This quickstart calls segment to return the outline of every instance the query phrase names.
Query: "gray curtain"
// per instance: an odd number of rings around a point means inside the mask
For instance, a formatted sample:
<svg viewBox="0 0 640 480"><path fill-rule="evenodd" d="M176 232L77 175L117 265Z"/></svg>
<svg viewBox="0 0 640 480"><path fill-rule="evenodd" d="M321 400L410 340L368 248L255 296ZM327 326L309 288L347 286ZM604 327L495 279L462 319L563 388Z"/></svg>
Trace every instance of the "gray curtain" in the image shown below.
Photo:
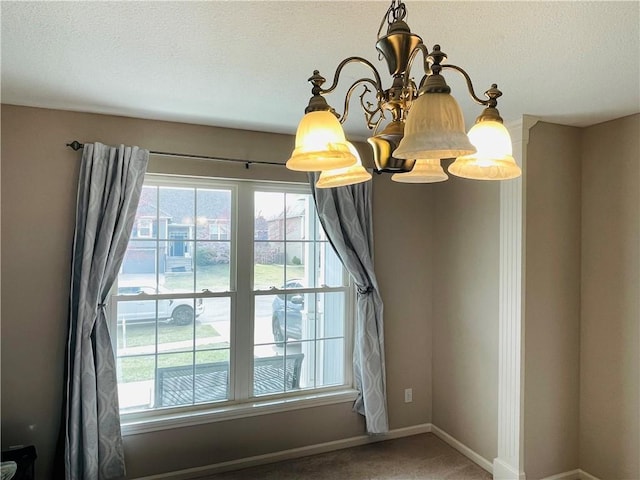
<svg viewBox="0 0 640 480"><path fill-rule="evenodd" d="M97 143L85 145L80 169L72 263L65 394L66 404L64 424L65 444L64 460L66 480L117 479L125 476L124 456L120 425L115 362L104 308L108 293L117 275L127 247L147 166L149 151L135 147L111 147Z"/></svg>
<svg viewBox="0 0 640 480"><path fill-rule="evenodd" d="M345 267L353 279L357 288L356 318L354 340L354 381L359 394L354 405L355 410L365 416L368 434L386 433L388 429L384 349L383 314L383 305L374 271L371 193L371 181L338 188L317 189L315 185L320 173L309 173L309 179L319 218L330 242Z"/></svg>

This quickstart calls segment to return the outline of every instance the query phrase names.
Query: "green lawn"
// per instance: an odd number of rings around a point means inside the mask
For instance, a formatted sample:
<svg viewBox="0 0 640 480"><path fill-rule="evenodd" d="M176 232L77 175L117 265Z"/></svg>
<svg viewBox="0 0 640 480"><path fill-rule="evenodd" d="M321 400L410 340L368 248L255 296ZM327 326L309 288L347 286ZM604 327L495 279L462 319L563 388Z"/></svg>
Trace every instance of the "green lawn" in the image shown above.
<svg viewBox="0 0 640 480"><path fill-rule="evenodd" d="M155 376L155 365L156 357L152 355L146 356L120 358L118 362L119 378L119 382L133 382L154 380ZM157 356L158 368L175 366L192 365L194 357L192 352L161 354ZM199 364L212 362L225 361L229 361L229 350L228 349L200 351L196 351L196 362Z"/></svg>
<svg viewBox="0 0 640 480"><path fill-rule="evenodd" d="M295 278L304 278L304 265L255 264L254 273L254 284L257 289L266 289L272 287L281 287L285 281L285 271L287 280ZM196 266L195 290L200 291L206 288L212 291L225 291L230 289L230 275L229 264L217 264L219 265ZM165 274L165 288L174 291L191 291L194 286L194 279L193 272L172 272Z"/></svg>
<svg viewBox="0 0 640 480"><path fill-rule="evenodd" d="M165 353L158 354L158 367L165 367L185 365L191 365L193 361L193 351L183 352L187 348L192 348L194 335L194 325L188 325L180 326L171 324L158 323L157 340L158 344L166 347L168 343L179 342L186 342L182 345L176 344L174 350L183 350L178 353L169 353L172 349L164 349ZM196 353L196 363L204 363L228 360L228 342L220 342L220 337L215 328L210 325L195 323L195 336L197 340L208 339L203 343L198 343ZM145 381L154 379L155 355L145 355L120 358L118 368L121 382ZM128 348L151 346L156 343L156 332L154 324L128 326L126 332L126 344ZM118 327L118 348L122 348L125 340L122 331L122 327Z"/></svg>
<svg viewBox="0 0 640 480"><path fill-rule="evenodd" d="M135 324L126 326L126 338L123 332L122 326L118 326L118 348L124 348L126 339L126 346L127 348L135 347L153 345L156 341L156 337L155 324ZM193 325L176 325L169 323L158 323L157 340L158 344L192 340L194 336ZM212 325L196 323L195 328L195 338L199 339L211 337L217 337L220 335Z"/></svg>
<svg viewBox="0 0 640 480"><path fill-rule="evenodd" d="M256 264L254 271L254 282L255 288L268 288L273 287L280 288L285 282L285 270L286 272L286 280L297 278L304 278L304 265L290 265Z"/></svg>

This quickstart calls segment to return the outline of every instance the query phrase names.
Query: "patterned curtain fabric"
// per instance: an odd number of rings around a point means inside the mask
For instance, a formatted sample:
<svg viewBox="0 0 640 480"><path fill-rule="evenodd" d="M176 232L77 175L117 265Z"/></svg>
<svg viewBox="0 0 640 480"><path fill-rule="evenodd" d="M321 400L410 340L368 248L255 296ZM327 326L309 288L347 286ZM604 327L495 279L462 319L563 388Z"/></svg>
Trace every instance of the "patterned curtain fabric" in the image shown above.
<svg viewBox="0 0 640 480"><path fill-rule="evenodd" d="M359 395L354 405L354 409L366 418L367 432L371 434L380 434L388 431L384 347L383 318L383 305L374 271L371 196L371 182L335 188L317 189L315 185L320 173L309 173L309 179L319 218L329 240L343 264L354 280L357 288L357 306L354 339L354 379Z"/></svg>
<svg viewBox="0 0 640 480"><path fill-rule="evenodd" d="M120 425L115 362L104 308L108 293L119 271L129 240L148 162L149 152L137 147L111 147L97 143L85 145L80 169L72 263L68 343L67 348L65 417L64 421L65 445L64 459L66 480L117 479L125 476L124 456Z"/></svg>

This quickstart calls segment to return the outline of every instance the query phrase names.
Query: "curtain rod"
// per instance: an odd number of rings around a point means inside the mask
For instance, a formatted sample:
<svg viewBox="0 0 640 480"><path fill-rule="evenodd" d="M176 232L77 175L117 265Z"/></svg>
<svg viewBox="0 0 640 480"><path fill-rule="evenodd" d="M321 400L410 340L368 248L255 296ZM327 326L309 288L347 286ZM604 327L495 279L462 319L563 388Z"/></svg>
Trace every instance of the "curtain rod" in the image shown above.
<svg viewBox="0 0 640 480"><path fill-rule="evenodd" d="M230 162L243 163L245 164L245 168L248 169L251 164L286 166L282 163L263 161L250 161L238 159L219 157L201 155L177 153L172 152L150 151L149 153L153 155L172 157L178 157L209 160ZM84 144L75 140L70 143L65 144L66 146L72 148L75 152L84 147Z"/></svg>

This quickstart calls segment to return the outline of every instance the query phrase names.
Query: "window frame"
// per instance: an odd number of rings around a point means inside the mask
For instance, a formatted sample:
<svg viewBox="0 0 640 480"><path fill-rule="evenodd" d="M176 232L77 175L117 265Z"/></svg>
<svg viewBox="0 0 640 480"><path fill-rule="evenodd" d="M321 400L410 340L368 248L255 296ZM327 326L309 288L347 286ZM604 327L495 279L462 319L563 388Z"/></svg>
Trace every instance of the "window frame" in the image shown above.
<svg viewBox="0 0 640 480"><path fill-rule="evenodd" d="M137 230L137 234L136 238L141 239L149 239L153 238L153 219L148 218L144 217L137 220L137 225L136 223ZM142 231L147 232L148 230L148 234L141 234Z"/></svg>
<svg viewBox="0 0 640 480"><path fill-rule="evenodd" d="M210 240L230 240L230 232L228 226L224 225L224 226L228 228L223 228L223 224L216 223L218 222L208 223L208 229ZM215 233L212 232L215 230Z"/></svg>
<svg viewBox="0 0 640 480"><path fill-rule="evenodd" d="M253 379L255 300L258 295L291 294L292 290L280 289L254 290L255 203L255 192L270 192L312 195L308 184L299 183L187 176L146 173L144 186L225 189L231 189L231 215L229 227L230 255L230 279L228 291L218 292L209 291L177 294L171 294L172 298L181 297L199 299L226 297L230 300L229 377L229 401L159 408L120 413L123 435L166 429L182 425L192 425L330 404L354 401L358 394L353 387L352 363L353 353L353 335L355 320L355 290L350 277L343 266L343 285L339 287L313 287L293 290L297 293L327 293L337 291L344 292L344 331L343 384L310 388L258 397L252 396ZM117 325L115 302L129 296L117 295L118 282L116 278L109 304L110 331ZM112 336L114 355L117 359L117 334ZM318 246L320 236L307 240ZM197 265L194 261L194 275L197 275ZM156 283L160 274L156 268Z"/></svg>

